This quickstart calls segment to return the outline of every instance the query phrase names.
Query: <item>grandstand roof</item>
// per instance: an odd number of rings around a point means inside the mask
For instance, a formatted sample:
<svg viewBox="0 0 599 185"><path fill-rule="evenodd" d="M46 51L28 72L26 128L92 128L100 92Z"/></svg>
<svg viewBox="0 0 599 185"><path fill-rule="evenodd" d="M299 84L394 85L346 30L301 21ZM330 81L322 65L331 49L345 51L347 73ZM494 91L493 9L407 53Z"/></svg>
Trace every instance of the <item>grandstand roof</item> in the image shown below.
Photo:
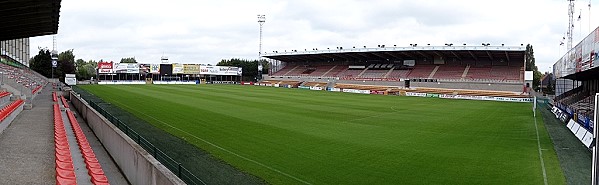
<svg viewBox="0 0 599 185"><path fill-rule="evenodd" d="M266 52L261 56L271 59L287 62L325 61L336 60L336 61L357 60L363 61L370 60L387 60L391 61L438 57L464 59L479 61L477 60L493 60L497 61L501 60L511 62L511 61L524 62L525 52L526 48L522 46L418 46L416 47L389 47L367 48L350 48L319 50L314 49L301 51L296 50L283 52Z"/></svg>
<svg viewBox="0 0 599 185"><path fill-rule="evenodd" d="M3 1L0 1L0 24L0 40L7 40L54 34L56 34L58 29L60 6L61 0L7 0Z"/></svg>
<svg viewBox="0 0 599 185"><path fill-rule="evenodd" d="M586 70L578 72L562 77L563 78L580 81L584 81L595 80L599 79L599 76L596 74L599 74L599 68L597 67Z"/></svg>

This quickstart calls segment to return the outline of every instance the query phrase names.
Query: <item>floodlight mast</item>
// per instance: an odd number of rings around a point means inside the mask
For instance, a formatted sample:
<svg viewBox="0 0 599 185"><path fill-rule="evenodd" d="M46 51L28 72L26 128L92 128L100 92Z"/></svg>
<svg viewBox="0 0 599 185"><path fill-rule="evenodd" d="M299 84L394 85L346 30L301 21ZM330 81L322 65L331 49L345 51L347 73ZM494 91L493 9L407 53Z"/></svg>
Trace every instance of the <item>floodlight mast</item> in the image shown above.
<svg viewBox="0 0 599 185"><path fill-rule="evenodd" d="M573 36L574 20L574 16L575 0L566 0L569 2L568 9L569 22L567 34L567 49L568 51L572 49Z"/></svg>
<svg viewBox="0 0 599 185"><path fill-rule="evenodd" d="M261 14L260 14L258 15L257 15L259 26L260 24L260 28L259 35L260 33L259 42L259 50L258 67L258 75L257 80L261 80L262 78L262 70L263 68L261 60L262 50L262 44L263 26L265 22L265 15Z"/></svg>

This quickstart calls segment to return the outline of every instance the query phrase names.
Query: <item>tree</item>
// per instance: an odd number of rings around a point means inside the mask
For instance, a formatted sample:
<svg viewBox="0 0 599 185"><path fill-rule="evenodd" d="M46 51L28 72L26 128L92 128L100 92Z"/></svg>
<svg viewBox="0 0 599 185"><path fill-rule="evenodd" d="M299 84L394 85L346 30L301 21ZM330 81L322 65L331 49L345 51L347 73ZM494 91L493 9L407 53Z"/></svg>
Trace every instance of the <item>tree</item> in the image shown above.
<svg viewBox="0 0 599 185"><path fill-rule="evenodd" d="M92 78L90 77L95 77L96 75L97 62L91 60L87 62L86 61L82 59L78 59L76 62L76 69L77 67L76 75L79 80L88 80Z"/></svg>
<svg viewBox="0 0 599 185"><path fill-rule="evenodd" d="M63 81L65 76L64 74L75 74L75 56L73 53L73 49L72 49L62 52L58 55L58 67L57 67L55 72L55 76L60 78L61 81Z"/></svg>
<svg viewBox="0 0 599 185"><path fill-rule="evenodd" d="M137 63L136 59L133 57L129 58L122 58L120 62L121 63Z"/></svg>
<svg viewBox="0 0 599 185"><path fill-rule="evenodd" d="M536 71L537 69L535 62L534 52L533 47L531 44L527 44L525 52L526 62L526 71Z"/></svg>
<svg viewBox="0 0 599 185"><path fill-rule="evenodd" d="M35 71L48 78L51 78L52 69L51 56L49 49L45 48L39 48L39 50L38 54L31 58L30 61L30 69L34 70Z"/></svg>
<svg viewBox="0 0 599 185"><path fill-rule="evenodd" d="M233 59L228 60L224 59L217 63L217 66L227 66L242 67L243 80L246 81L254 81L258 76L258 66L259 62L261 62L263 66L263 74L268 74L269 67L269 63L265 60L250 60L233 58Z"/></svg>
<svg viewBox="0 0 599 185"><path fill-rule="evenodd" d="M531 44L527 44L525 52L525 65L526 71L533 71L533 82L532 87L535 89L539 89L540 81L542 74L539 70L538 72L538 67L536 66L535 61L533 46Z"/></svg>

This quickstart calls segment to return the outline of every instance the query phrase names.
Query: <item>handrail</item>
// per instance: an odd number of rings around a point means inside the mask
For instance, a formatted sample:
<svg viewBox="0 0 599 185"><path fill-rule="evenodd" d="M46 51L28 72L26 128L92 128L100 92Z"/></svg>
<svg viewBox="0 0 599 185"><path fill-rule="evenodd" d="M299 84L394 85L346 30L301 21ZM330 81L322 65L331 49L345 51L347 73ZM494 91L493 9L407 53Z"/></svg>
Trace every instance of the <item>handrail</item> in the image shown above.
<svg viewBox="0 0 599 185"><path fill-rule="evenodd" d="M137 143L143 148L151 155L168 169L176 175L187 184L198 184L207 185L204 181L184 167L183 164L175 160L164 152L156 147L150 142L128 126L127 124L115 116L111 114L106 110L99 106L99 103L85 99L83 96L80 96L82 100L88 103L91 107L97 111L103 116L112 124L125 133L130 138ZM73 91L81 94L82 90L75 86L74 85Z"/></svg>

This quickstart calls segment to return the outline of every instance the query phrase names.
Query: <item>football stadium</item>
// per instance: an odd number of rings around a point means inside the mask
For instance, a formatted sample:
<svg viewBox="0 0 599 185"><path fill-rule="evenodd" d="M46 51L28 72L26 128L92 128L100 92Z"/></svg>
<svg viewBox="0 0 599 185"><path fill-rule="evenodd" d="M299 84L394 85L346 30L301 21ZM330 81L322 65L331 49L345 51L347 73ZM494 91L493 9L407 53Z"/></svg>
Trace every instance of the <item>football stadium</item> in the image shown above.
<svg viewBox="0 0 599 185"><path fill-rule="evenodd" d="M78 83L75 74L55 75L64 63L56 51L48 52L46 58L49 71L38 71L35 62L43 53L31 57L29 37L57 34L61 1L22 0L2 3L0 30L0 184L499 184L597 184L596 116L599 81L598 55L599 27L554 62L552 75L542 78L555 84L555 96L535 92L533 71L527 69L530 54L528 46L484 43L476 45L446 43L439 46L431 44L360 46L260 52L260 59L268 66L256 66L258 78L247 77L242 66L168 62L154 63L97 62L93 80Z"/></svg>

